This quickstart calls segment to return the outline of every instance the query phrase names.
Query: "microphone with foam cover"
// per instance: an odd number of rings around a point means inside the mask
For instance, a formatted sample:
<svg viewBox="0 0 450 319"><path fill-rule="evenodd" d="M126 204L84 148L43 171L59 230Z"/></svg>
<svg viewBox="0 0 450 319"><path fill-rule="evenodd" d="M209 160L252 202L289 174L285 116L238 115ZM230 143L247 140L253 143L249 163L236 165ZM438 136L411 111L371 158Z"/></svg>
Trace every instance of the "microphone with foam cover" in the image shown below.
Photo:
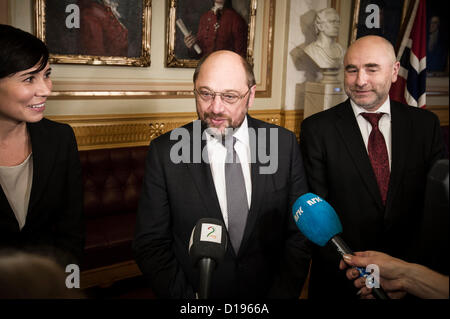
<svg viewBox="0 0 450 319"><path fill-rule="evenodd" d="M198 221L191 234L189 246L189 254L194 265L200 267L200 273L198 293L198 299L207 299L209 295L210 285L212 272L223 259L227 248L227 235L226 228L223 222L217 219L207 218L203 218Z"/></svg>
<svg viewBox="0 0 450 319"><path fill-rule="evenodd" d="M293 216L296 223L301 232L312 242L322 247L326 245L330 241L341 255L348 254L353 254L353 251L350 249L339 235L343 231L341 223L333 207L320 197L312 193L306 193L298 198L294 204L292 210ZM382 288L378 288L374 287L372 291L374 295L378 299L390 299ZM363 268L356 267L362 276L367 277L371 273L367 273ZM376 287L379 284L375 283Z"/></svg>

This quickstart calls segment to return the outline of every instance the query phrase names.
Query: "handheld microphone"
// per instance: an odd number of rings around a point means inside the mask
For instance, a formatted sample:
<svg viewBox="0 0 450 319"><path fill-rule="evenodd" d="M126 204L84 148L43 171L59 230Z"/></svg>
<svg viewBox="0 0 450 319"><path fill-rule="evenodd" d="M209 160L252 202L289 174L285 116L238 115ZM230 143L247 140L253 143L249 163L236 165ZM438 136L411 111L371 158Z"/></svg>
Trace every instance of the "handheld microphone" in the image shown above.
<svg viewBox="0 0 450 319"><path fill-rule="evenodd" d="M198 299L207 299L209 295L211 276L214 269L223 259L226 251L227 243L227 234L225 224L217 219L208 218L201 218L192 231L189 246L189 254L194 265L200 267L200 276L198 292Z"/></svg>
<svg viewBox="0 0 450 319"><path fill-rule="evenodd" d="M326 245L330 241L341 255L348 254L353 254L353 252L338 234L342 233L342 225L334 209L323 199L317 195L310 193L306 193L298 198L294 204L292 210L295 222L302 233L312 242L322 247ZM390 299L381 287L377 288L374 287L372 291L374 295L377 299ZM366 272L364 268L355 267L360 272L360 276L366 277L371 274Z"/></svg>

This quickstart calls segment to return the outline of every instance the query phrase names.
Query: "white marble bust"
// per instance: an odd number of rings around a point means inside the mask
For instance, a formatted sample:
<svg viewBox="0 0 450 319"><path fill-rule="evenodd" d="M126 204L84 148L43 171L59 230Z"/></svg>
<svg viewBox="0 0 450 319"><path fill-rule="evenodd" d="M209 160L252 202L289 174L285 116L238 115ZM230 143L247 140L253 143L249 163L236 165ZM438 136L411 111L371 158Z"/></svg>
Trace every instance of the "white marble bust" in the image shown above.
<svg viewBox="0 0 450 319"><path fill-rule="evenodd" d="M336 42L336 38L339 34L340 20L339 16L335 9L331 8L326 8L317 12L315 20L315 28L317 35L317 40L309 44L304 50L307 55L316 63L319 68L324 69L341 69L343 58L345 52L339 43Z"/></svg>

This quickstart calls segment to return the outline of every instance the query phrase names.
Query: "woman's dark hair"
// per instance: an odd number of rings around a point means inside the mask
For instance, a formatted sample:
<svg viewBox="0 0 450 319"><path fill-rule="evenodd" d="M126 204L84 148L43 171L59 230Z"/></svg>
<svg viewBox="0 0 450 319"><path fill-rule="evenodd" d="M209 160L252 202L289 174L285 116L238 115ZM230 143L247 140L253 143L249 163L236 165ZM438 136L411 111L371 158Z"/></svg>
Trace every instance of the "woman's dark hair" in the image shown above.
<svg viewBox="0 0 450 319"><path fill-rule="evenodd" d="M4 78L13 74L33 67L39 63L38 69L36 71L38 72L45 68L48 62L49 54L47 47L40 39L29 33L8 25L0 24L0 78Z"/></svg>

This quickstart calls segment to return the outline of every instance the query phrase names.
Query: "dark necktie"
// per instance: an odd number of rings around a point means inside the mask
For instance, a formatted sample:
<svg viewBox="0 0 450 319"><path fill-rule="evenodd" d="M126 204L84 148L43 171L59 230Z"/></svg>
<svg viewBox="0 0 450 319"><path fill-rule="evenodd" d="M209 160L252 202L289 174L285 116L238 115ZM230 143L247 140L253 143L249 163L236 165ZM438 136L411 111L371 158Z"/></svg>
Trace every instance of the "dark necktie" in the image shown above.
<svg viewBox="0 0 450 319"><path fill-rule="evenodd" d="M376 177L382 200L384 206L386 203L387 193L388 191L390 174L388 153L384 137L380 130L378 126L380 118L382 117L383 113L360 113L372 126L372 130L369 136L368 145L368 152L372 167Z"/></svg>
<svg viewBox="0 0 450 319"><path fill-rule="evenodd" d="M248 213L248 204L244 178L240 161L234 147L237 138L233 137L233 141L227 140L225 144L227 151L225 166L226 195L227 199L228 229L230 240L236 254L238 253L245 227Z"/></svg>

